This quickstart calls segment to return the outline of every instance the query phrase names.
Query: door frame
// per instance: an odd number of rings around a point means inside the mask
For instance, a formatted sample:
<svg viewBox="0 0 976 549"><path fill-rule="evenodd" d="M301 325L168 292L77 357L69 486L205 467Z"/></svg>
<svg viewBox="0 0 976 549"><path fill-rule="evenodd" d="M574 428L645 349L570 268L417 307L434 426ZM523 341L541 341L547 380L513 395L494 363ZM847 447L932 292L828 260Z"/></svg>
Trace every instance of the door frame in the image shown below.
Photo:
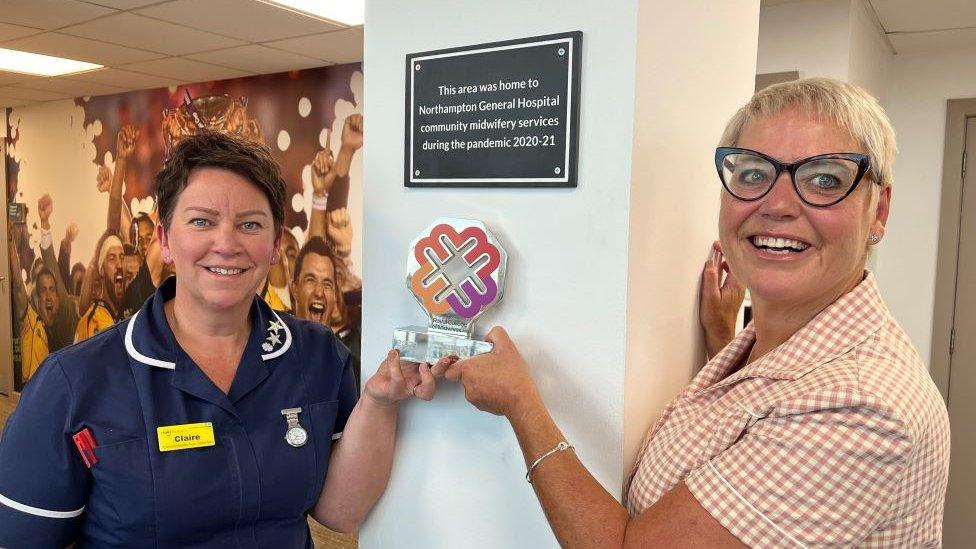
<svg viewBox="0 0 976 549"><path fill-rule="evenodd" d="M957 280L958 252L963 178L962 173L962 162L966 144L966 119L976 117L976 98L947 100L945 143L943 161L940 219L931 344L930 373L944 399L948 404L948 396L951 357L950 352L951 331L954 319L955 291ZM970 177L976 178L976 158L969 160L973 172Z"/></svg>
<svg viewBox="0 0 976 549"><path fill-rule="evenodd" d="M14 336L13 329L11 281L7 244L9 220L7 202L9 196L7 190L7 137L9 109L3 107L0 118L3 128L0 134L0 185L4 198L2 215L0 215L0 241L3 245L2 257L0 258L0 315L5 316L0 322L0 394L13 396L15 387L13 357L13 344Z"/></svg>

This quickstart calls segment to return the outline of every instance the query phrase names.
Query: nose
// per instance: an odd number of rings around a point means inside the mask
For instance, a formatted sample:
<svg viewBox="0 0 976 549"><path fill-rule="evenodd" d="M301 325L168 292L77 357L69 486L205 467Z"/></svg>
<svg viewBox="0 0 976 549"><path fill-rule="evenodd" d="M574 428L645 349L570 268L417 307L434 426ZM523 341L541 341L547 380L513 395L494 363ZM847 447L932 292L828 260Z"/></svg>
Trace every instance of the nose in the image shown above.
<svg viewBox="0 0 976 549"><path fill-rule="evenodd" d="M212 245L212 251L217 254L225 256L232 256L237 255L240 251L241 245L238 239L239 235L233 223L219 223L213 234L214 238Z"/></svg>
<svg viewBox="0 0 976 549"><path fill-rule="evenodd" d="M761 200L759 212L762 216L773 219L791 219L797 217L802 207L802 203L794 188L789 172L784 170L774 183L773 187Z"/></svg>

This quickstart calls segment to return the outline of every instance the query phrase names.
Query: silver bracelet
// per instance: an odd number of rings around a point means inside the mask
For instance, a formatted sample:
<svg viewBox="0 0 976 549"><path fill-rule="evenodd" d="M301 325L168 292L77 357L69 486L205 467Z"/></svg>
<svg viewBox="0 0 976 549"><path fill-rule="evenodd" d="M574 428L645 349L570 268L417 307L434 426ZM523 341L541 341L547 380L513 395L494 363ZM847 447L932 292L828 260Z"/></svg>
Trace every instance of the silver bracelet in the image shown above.
<svg viewBox="0 0 976 549"><path fill-rule="evenodd" d="M531 475L538 465L543 461L554 454L570 449L574 449L574 447L564 440L560 442L553 448L536 459L529 467L526 473L525 477L528 483L532 484Z"/></svg>

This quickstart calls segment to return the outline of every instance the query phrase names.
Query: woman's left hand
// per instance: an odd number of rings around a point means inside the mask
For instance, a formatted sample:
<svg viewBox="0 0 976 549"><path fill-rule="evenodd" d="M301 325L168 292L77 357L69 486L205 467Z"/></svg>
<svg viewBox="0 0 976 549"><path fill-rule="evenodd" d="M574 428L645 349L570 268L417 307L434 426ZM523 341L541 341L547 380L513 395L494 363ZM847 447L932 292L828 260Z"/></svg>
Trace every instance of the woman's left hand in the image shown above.
<svg viewBox="0 0 976 549"><path fill-rule="evenodd" d="M364 394L378 404L385 406L390 406L402 400L414 397L429 401L434 397L436 383L435 378L441 376L448 367L456 361L456 357L444 357L432 366L426 363L418 363L404 360L400 360L398 352L393 348L388 354L377 371L365 384Z"/></svg>

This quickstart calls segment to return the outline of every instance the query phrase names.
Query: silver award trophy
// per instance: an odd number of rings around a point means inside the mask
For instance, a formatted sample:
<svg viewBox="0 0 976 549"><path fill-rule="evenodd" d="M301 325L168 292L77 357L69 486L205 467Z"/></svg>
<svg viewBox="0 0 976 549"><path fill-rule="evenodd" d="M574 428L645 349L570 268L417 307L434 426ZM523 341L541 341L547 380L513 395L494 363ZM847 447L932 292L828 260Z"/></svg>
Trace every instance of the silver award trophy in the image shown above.
<svg viewBox="0 0 976 549"><path fill-rule="evenodd" d="M452 355L465 358L491 351L491 343L472 338L472 324L478 316L502 298L507 261L507 253L481 221L440 217L412 242L408 252L406 284L429 316L429 327L412 326L395 329L393 343L402 359L433 364L440 358Z"/></svg>

